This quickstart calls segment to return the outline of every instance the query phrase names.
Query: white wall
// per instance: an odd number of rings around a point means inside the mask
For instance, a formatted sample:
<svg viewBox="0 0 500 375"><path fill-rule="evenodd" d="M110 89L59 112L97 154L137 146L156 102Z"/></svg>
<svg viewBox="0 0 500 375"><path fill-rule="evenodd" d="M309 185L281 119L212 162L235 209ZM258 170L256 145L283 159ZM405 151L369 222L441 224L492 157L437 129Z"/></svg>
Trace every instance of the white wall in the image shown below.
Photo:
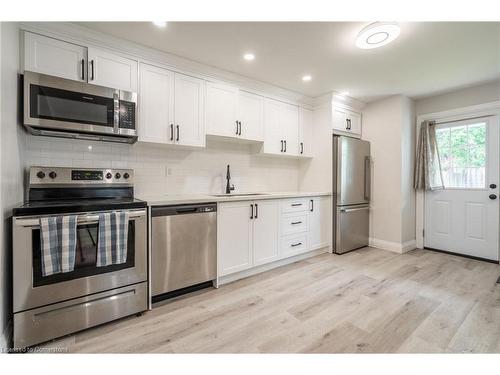
<svg viewBox="0 0 500 375"><path fill-rule="evenodd" d="M370 217L370 242L372 246L400 252L412 246L408 241L415 241L415 197L411 184L413 174L414 112L412 100L401 95L396 95L367 105L363 111L363 139L371 142L372 168L372 197Z"/></svg>
<svg viewBox="0 0 500 375"><path fill-rule="evenodd" d="M48 166L133 168L135 172L135 194L144 197L160 194L203 193L221 193L225 187L226 164L231 164L231 177L237 191L296 191L298 187L299 160L261 156L254 153L249 145L224 142L207 141L207 149L191 150L183 150L167 146L141 143L129 145L62 139L27 135L26 167L39 165Z"/></svg>
<svg viewBox="0 0 500 375"><path fill-rule="evenodd" d="M23 201L23 151L25 143L25 135L18 121L18 81L19 51L19 30L17 24L2 22L1 26L1 108L0 112L1 130L1 209L0 242L1 246L0 259L0 347L4 347L10 335L11 295L11 274L10 270L11 258L11 235L10 223L11 209Z"/></svg>
<svg viewBox="0 0 500 375"><path fill-rule="evenodd" d="M458 108L476 105L500 100L500 80L490 82L450 92L443 94L416 100L415 105L415 109L416 115L438 112Z"/></svg>

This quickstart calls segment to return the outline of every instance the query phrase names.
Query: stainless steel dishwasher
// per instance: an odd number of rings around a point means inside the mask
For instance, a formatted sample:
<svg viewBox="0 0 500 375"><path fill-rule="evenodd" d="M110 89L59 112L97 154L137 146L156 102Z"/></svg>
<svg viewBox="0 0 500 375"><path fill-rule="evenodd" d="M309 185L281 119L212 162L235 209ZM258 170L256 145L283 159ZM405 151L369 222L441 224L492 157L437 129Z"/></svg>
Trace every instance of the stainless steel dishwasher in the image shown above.
<svg viewBox="0 0 500 375"><path fill-rule="evenodd" d="M213 203L201 204L153 207L151 211L152 229L152 290L153 302L209 286L216 277L216 271L217 257L216 253L217 241L217 205Z"/></svg>

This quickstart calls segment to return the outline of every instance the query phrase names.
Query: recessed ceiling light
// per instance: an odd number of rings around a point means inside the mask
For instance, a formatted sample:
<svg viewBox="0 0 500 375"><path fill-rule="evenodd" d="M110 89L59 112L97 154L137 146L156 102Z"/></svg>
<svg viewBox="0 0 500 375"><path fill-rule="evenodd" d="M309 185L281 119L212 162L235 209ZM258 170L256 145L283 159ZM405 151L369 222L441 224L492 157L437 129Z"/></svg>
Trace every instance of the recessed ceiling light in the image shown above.
<svg viewBox="0 0 500 375"><path fill-rule="evenodd" d="M306 82L311 81L312 78L311 75L304 75L302 78L303 81Z"/></svg>
<svg viewBox="0 0 500 375"><path fill-rule="evenodd" d="M152 22L155 26L163 28L166 27L167 23L166 21L154 21Z"/></svg>
<svg viewBox="0 0 500 375"><path fill-rule="evenodd" d="M400 32L400 27L397 23L393 22L375 22L365 27L358 35L356 39L356 47L363 49L369 49L378 48L388 44L393 41L399 36Z"/></svg>
<svg viewBox="0 0 500 375"><path fill-rule="evenodd" d="M243 56L244 59L248 61L253 61L255 59L255 55L252 53L245 53Z"/></svg>

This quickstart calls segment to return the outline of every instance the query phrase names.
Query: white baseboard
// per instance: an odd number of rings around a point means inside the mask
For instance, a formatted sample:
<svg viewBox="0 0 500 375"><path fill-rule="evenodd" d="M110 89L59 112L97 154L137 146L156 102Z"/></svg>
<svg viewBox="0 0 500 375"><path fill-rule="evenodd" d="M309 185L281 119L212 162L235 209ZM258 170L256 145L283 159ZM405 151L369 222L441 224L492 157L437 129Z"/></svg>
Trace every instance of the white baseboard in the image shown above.
<svg viewBox="0 0 500 375"><path fill-rule="evenodd" d="M219 277L217 281L217 286L219 286L244 278L276 268L282 266L315 256L321 254L331 252L329 244L328 246L312 251L276 261L271 263L258 266L242 271L232 274L224 276Z"/></svg>
<svg viewBox="0 0 500 375"><path fill-rule="evenodd" d="M397 253L401 254L412 250L416 248L416 240L412 240L402 243L382 240L374 238L369 238L369 246L372 247Z"/></svg>

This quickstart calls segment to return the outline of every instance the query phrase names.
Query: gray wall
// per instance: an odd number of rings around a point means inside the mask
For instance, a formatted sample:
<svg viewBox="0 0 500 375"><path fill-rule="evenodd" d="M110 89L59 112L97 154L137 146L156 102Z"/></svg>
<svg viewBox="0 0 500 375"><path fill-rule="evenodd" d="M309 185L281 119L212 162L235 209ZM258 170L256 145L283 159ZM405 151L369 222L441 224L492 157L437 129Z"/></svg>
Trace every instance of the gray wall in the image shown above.
<svg viewBox="0 0 500 375"><path fill-rule="evenodd" d="M0 96L1 105L0 114L0 134L1 192L0 196L1 208L0 212L2 225L0 225L0 337L0 347L4 347L8 342L11 332L11 274L10 270L11 258L11 235L10 223L11 209L23 201L23 159L25 140L25 133L19 125L18 104L19 31L17 23L8 23L2 22L0 35L1 39L0 72L1 91Z"/></svg>

